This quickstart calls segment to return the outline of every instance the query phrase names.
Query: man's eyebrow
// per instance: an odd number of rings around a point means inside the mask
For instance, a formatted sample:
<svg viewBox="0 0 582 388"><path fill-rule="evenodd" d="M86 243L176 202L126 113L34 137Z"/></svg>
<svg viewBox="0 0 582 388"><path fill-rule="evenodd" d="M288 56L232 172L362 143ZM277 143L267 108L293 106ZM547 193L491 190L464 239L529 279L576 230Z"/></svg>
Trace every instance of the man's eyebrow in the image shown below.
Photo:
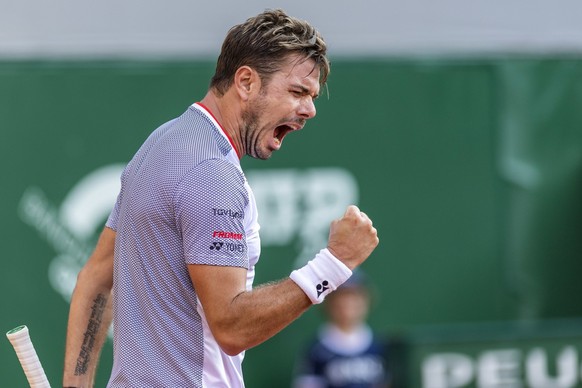
<svg viewBox="0 0 582 388"><path fill-rule="evenodd" d="M302 85L298 84L293 86L301 90L302 93L307 95L311 95L310 90L310 89ZM319 96L319 94L318 93L314 93L313 98L314 99L318 98Z"/></svg>

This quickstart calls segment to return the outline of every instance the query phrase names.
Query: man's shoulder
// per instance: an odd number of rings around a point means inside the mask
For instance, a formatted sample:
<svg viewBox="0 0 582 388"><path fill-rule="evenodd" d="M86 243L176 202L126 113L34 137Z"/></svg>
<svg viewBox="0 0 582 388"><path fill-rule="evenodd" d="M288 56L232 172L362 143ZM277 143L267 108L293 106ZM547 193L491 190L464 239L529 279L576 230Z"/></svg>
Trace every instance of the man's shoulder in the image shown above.
<svg viewBox="0 0 582 388"><path fill-rule="evenodd" d="M216 179L227 179L236 183L244 183L244 176L241 169L226 158L224 157L215 157L211 158L208 158L201 161L192 170L193 174L207 175Z"/></svg>

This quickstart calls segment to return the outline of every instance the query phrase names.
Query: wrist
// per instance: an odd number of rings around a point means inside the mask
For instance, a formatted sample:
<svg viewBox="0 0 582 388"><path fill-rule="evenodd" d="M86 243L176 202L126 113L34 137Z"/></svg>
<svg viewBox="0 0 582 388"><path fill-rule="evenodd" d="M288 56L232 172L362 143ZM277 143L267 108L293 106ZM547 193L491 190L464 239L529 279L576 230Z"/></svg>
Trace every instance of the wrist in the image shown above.
<svg viewBox="0 0 582 388"><path fill-rule="evenodd" d="M322 303L327 295L335 290L351 276L352 272L345 264L338 259L326 248L321 250L318 254L303 267L294 271L290 274L290 278L300 287L314 304Z"/></svg>

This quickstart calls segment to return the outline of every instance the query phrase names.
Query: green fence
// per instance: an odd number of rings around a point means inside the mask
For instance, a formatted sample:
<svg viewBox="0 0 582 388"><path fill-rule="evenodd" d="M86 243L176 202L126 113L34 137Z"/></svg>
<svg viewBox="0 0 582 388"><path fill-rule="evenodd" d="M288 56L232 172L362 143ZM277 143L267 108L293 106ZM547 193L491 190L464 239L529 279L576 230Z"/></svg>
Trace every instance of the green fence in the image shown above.
<svg viewBox="0 0 582 388"><path fill-rule="evenodd" d="M422 325L511 321L526 322L582 316L580 271L582 238L582 60L577 58L527 58L334 60L328 91L317 101L318 115L304 130L285 139L284 148L268 161L242 160L257 197L261 214L263 252L257 275L257 283L284 277L325 243L329 221L341 215L347 203L356 202L373 218L382 242L365 267L378 290L370 323L385 336L405 335ZM56 387L60 381L69 297L77 274L106 218L117 189L119 171L150 132L161 123L182 113L188 105L204 96L213 67L211 62L74 62L0 62L0 140L2 266L1 279L0 324L6 330L27 323L50 380ZM321 314L316 307L272 340L247 352L245 367L248 387L288 386L294 358L302 343L313 335ZM25 386L25 379L7 339L0 348L1 386ZM111 363L111 343L104 348L97 386L105 386ZM422 384L417 367L407 378L415 386ZM558 346L555 360L570 355ZM446 343L438 352L448 352Z"/></svg>

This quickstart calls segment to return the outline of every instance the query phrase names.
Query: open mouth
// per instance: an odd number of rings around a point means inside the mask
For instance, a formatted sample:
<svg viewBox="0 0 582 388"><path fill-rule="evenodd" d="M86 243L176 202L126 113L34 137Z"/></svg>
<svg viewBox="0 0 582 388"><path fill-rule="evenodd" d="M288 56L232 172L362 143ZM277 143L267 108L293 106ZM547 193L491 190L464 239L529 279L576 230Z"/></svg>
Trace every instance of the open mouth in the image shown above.
<svg viewBox="0 0 582 388"><path fill-rule="evenodd" d="M294 130L291 126L284 124L276 127L274 131L274 137L276 144L280 145L282 142L284 137L290 132Z"/></svg>

